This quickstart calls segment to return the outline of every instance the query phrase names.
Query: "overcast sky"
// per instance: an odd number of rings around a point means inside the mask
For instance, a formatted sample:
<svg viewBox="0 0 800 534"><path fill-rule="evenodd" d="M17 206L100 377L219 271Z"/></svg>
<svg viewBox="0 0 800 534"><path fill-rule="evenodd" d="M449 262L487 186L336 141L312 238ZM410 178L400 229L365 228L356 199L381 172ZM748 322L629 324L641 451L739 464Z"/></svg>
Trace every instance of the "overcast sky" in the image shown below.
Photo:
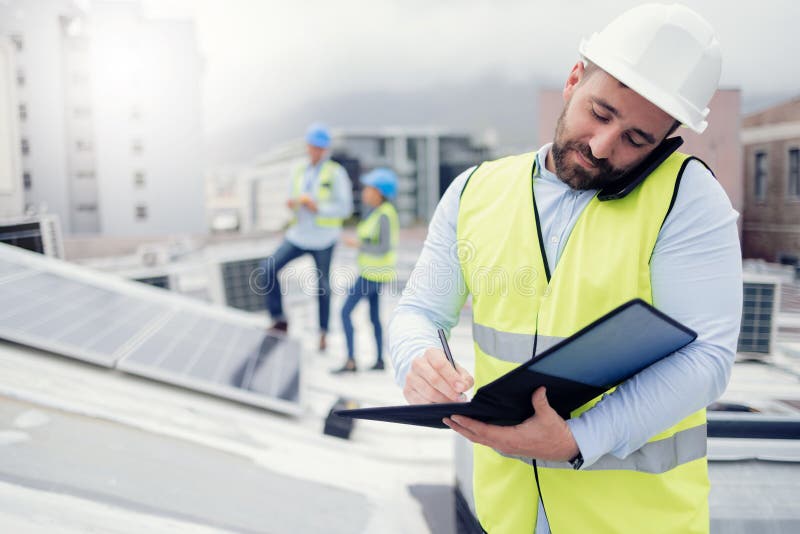
<svg viewBox="0 0 800 534"><path fill-rule="evenodd" d="M317 0L276 2L263 0L153 0L145 3L153 14L191 15L196 19L199 45L205 61L203 85L205 129L211 136L258 123L283 120L294 115L305 121L303 110L318 109L320 101L345 103L352 108L353 123L359 123L358 95L407 95L406 105L415 94L435 96L445 101L449 90L488 83L529 88L532 99L539 87L560 86L577 58L580 39L599 29L622 11L641 2L625 0L490 1L444 0ZM733 2L729 0L691 0L684 2L709 20L718 33L723 53L722 87L740 87L745 111L800 93L800 40L797 36L800 7L798 0L763 0L759 2Z"/></svg>

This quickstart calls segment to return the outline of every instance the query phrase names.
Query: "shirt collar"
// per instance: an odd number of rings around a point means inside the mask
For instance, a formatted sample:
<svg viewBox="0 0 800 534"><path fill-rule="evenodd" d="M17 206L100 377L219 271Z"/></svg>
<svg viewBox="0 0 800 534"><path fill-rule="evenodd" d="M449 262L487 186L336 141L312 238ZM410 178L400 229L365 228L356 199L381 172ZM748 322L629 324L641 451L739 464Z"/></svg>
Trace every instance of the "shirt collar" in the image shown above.
<svg viewBox="0 0 800 534"><path fill-rule="evenodd" d="M536 154L536 158L535 167L533 175L534 179L538 179L544 182L558 184L569 187L561 181L557 176L557 175L547 169L545 165L547 156L552 147L552 143L547 143L538 150Z"/></svg>
<svg viewBox="0 0 800 534"><path fill-rule="evenodd" d="M316 165L312 165L309 159L309 163L309 167L315 169L320 169L323 164L330 160L330 155L325 155L318 161Z"/></svg>

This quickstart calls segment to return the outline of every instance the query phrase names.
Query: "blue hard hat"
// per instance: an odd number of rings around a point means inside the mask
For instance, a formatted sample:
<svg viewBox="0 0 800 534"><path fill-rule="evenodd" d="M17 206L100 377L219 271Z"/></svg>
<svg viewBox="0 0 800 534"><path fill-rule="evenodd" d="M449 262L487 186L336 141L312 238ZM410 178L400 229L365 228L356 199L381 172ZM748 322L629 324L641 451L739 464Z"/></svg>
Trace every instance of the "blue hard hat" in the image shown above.
<svg viewBox="0 0 800 534"><path fill-rule="evenodd" d="M330 133L328 129L324 124L318 123L314 123L307 129L305 139L308 144L314 146L321 148L326 148L330 145L331 139Z"/></svg>
<svg viewBox="0 0 800 534"><path fill-rule="evenodd" d="M386 168L377 168L360 177L360 181L363 185L376 188L386 199L393 199L396 195L398 178L393 170Z"/></svg>

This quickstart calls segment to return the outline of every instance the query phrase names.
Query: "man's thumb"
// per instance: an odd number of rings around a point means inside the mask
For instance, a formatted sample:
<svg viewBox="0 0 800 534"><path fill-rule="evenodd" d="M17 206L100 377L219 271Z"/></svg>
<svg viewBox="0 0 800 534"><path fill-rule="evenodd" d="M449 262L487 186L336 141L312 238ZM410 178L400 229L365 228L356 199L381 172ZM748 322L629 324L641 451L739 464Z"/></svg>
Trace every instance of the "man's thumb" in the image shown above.
<svg viewBox="0 0 800 534"><path fill-rule="evenodd" d="M535 390L532 397L532 404L536 414L543 410L550 409L550 407L546 395L546 388L543 386Z"/></svg>

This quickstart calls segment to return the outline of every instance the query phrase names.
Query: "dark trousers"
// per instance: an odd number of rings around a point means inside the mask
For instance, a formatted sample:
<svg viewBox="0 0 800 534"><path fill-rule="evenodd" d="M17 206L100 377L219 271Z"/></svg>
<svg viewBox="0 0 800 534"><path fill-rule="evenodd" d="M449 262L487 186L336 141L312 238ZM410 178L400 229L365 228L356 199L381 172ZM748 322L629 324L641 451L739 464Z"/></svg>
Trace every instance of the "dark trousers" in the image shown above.
<svg viewBox="0 0 800 534"><path fill-rule="evenodd" d="M354 359L354 334L352 322L350 316L352 311L362 297L367 297L370 307L370 318L373 326L377 349L377 360L382 361L382 329L379 314L379 291L382 283L368 280L359 276L354 285L349 288L347 298L341 312L341 317L347 343L348 359Z"/></svg>
<svg viewBox="0 0 800 534"><path fill-rule="evenodd" d="M327 332L329 320L330 302L330 268L334 246L319 250L310 250L299 248L288 241L284 240L276 251L260 263L264 273L265 303L267 309L273 320L286 320L282 303L282 296L278 274L286 264L306 254L312 255L316 266L317 292L319 306L319 324L321 331Z"/></svg>

